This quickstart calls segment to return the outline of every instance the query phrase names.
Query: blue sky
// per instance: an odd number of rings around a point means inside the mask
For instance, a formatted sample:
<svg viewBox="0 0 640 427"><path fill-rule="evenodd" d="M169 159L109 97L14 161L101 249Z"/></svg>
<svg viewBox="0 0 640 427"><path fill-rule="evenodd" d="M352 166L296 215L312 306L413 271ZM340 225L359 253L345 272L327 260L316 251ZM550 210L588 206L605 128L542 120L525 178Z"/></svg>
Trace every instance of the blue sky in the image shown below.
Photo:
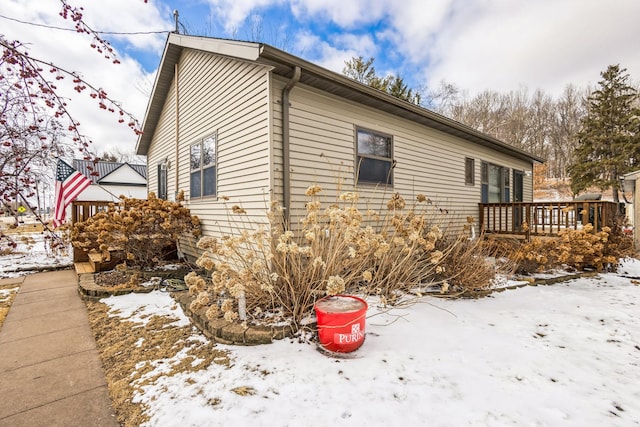
<svg viewBox="0 0 640 427"><path fill-rule="evenodd" d="M85 6L85 18L96 30L116 32L151 32L172 30L174 26L172 11L178 8L182 25L191 34L262 41L340 73L345 61L355 56L374 57L377 74L399 73L413 87L436 89L442 81L454 84L469 96L487 89L505 92L525 87L531 92L538 88L557 97L568 83L583 87L595 85L607 65L619 63L627 68L634 81L640 81L640 57L637 46L640 35L640 0L386 0L150 0L145 4L143 0L68 0L72 4ZM33 0L3 0L0 9L0 31L5 37L29 43L32 54L79 72L89 80L102 87L142 121L167 33L114 35L108 36L118 51L123 64L113 66L87 47L91 41L74 33L25 25L6 18L54 26L73 27L58 16L59 0L41 0L35 8ZM91 99L69 93L86 134L90 134L98 147L132 150L137 140L126 127L121 128L91 104Z"/></svg>

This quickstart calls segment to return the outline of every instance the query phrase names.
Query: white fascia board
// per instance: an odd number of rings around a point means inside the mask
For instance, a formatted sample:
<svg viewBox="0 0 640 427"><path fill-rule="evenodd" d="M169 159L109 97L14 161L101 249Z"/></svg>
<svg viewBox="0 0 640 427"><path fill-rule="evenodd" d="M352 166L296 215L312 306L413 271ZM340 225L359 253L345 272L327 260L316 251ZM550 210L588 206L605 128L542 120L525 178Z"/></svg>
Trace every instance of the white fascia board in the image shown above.
<svg viewBox="0 0 640 427"><path fill-rule="evenodd" d="M260 56L262 49L261 45L257 43L245 42L201 37L187 36L179 34L170 34L169 39L169 43L175 44L182 47L200 50L204 51L251 61L256 61Z"/></svg>

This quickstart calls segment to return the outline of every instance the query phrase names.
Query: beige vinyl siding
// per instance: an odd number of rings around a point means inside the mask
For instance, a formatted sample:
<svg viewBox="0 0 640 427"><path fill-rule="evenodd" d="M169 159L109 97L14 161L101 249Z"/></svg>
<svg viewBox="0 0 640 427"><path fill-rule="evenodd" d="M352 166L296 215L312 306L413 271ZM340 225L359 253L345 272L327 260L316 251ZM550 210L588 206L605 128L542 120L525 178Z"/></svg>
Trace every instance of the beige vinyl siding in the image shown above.
<svg viewBox="0 0 640 427"><path fill-rule="evenodd" d="M304 215L305 191L309 185L316 183L324 187L327 201L335 200L337 183L341 181L342 191L354 190L355 172L355 131L357 127L393 136L393 158L397 162L394 172L394 183L392 188L374 188L370 186L357 186L363 206L375 207L386 206L386 201L393 192L399 192L410 205L418 194L423 194L433 202L431 209L435 221L446 225L452 222L458 230L466 221L467 216L477 217L481 195L480 164L484 161L523 171L531 170L532 164L512 158L506 154L382 112L297 84L291 92L290 118L291 132L290 148L292 175L292 215ZM465 185L465 157L475 158L475 186ZM532 195L530 177L525 176L524 200L531 200ZM274 161L278 162L282 159L276 154Z"/></svg>
<svg viewBox="0 0 640 427"><path fill-rule="evenodd" d="M175 144L175 128L174 124L175 114L175 80L172 84L162 110L160 120L154 136L154 143L150 147L147 156L147 169L148 191L153 192L157 195L158 184L157 165L166 158L170 161L170 166L167 172L167 194L169 199L173 200L175 196Z"/></svg>
<svg viewBox="0 0 640 427"><path fill-rule="evenodd" d="M184 50L178 65L179 81L179 131L180 139L178 159L179 166L178 189L185 192L185 205L203 221L203 235L217 235L237 232L243 228L255 229L254 222L266 222L265 210L268 205L270 172L269 161L269 112L268 108L269 90L268 68L245 62L194 50ZM217 134L217 165L216 196L190 199L190 146L213 134ZM154 149L153 155L149 157L149 165L154 166L154 159L167 151L166 144L174 146L162 129L175 126L173 115L163 113L158 126L157 136L151 145ZM194 243L185 241L181 242L188 255L194 257L198 255ZM234 215L229 211L234 204L247 210L247 215ZM173 192L175 168L169 170L170 183L169 188ZM165 110L170 109L174 90L165 101ZM223 195L229 197L228 201L221 199Z"/></svg>
<svg viewBox="0 0 640 427"><path fill-rule="evenodd" d="M270 164L272 165L271 184L273 200L283 204L283 154L282 103L282 91L285 84L283 80L278 78L271 74L271 97L272 101L270 106L271 116L270 138L271 142L270 147Z"/></svg>

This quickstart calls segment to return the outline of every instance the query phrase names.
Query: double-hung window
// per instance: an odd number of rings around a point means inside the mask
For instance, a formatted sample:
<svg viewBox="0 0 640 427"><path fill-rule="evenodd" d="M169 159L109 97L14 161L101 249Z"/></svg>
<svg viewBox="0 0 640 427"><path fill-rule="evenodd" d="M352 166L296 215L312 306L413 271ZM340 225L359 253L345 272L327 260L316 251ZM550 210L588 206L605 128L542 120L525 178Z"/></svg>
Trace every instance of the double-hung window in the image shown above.
<svg viewBox="0 0 640 427"><path fill-rule="evenodd" d="M481 196L481 203L491 203L510 202L510 180L509 169L495 164L483 162L481 174L482 181Z"/></svg>
<svg viewBox="0 0 640 427"><path fill-rule="evenodd" d="M356 131L357 136L356 147L357 151L356 155L357 167L357 184L393 185L393 178L392 137L390 136L359 128Z"/></svg>
<svg viewBox="0 0 640 427"><path fill-rule="evenodd" d="M214 134L191 146L190 151L190 198L195 198L214 195L216 194L216 173L217 168L216 157L217 139L215 134Z"/></svg>

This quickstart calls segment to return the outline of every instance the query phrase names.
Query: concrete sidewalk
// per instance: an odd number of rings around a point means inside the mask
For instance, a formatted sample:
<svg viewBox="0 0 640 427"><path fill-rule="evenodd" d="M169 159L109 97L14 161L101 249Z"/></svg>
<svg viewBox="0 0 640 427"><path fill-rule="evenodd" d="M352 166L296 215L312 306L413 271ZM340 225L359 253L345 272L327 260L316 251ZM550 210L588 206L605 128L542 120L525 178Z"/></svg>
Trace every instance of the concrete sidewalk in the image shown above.
<svg viewBox="0 0 640 427"><path fill-rule="evenodd" d="M87 311L77 291L77 277L73 269L34 274L14 279L0 279L0 284L16 283L20 289L0 330L0 426L119 426L111 404L103 371L94 339L89 326Z"/></svg>

